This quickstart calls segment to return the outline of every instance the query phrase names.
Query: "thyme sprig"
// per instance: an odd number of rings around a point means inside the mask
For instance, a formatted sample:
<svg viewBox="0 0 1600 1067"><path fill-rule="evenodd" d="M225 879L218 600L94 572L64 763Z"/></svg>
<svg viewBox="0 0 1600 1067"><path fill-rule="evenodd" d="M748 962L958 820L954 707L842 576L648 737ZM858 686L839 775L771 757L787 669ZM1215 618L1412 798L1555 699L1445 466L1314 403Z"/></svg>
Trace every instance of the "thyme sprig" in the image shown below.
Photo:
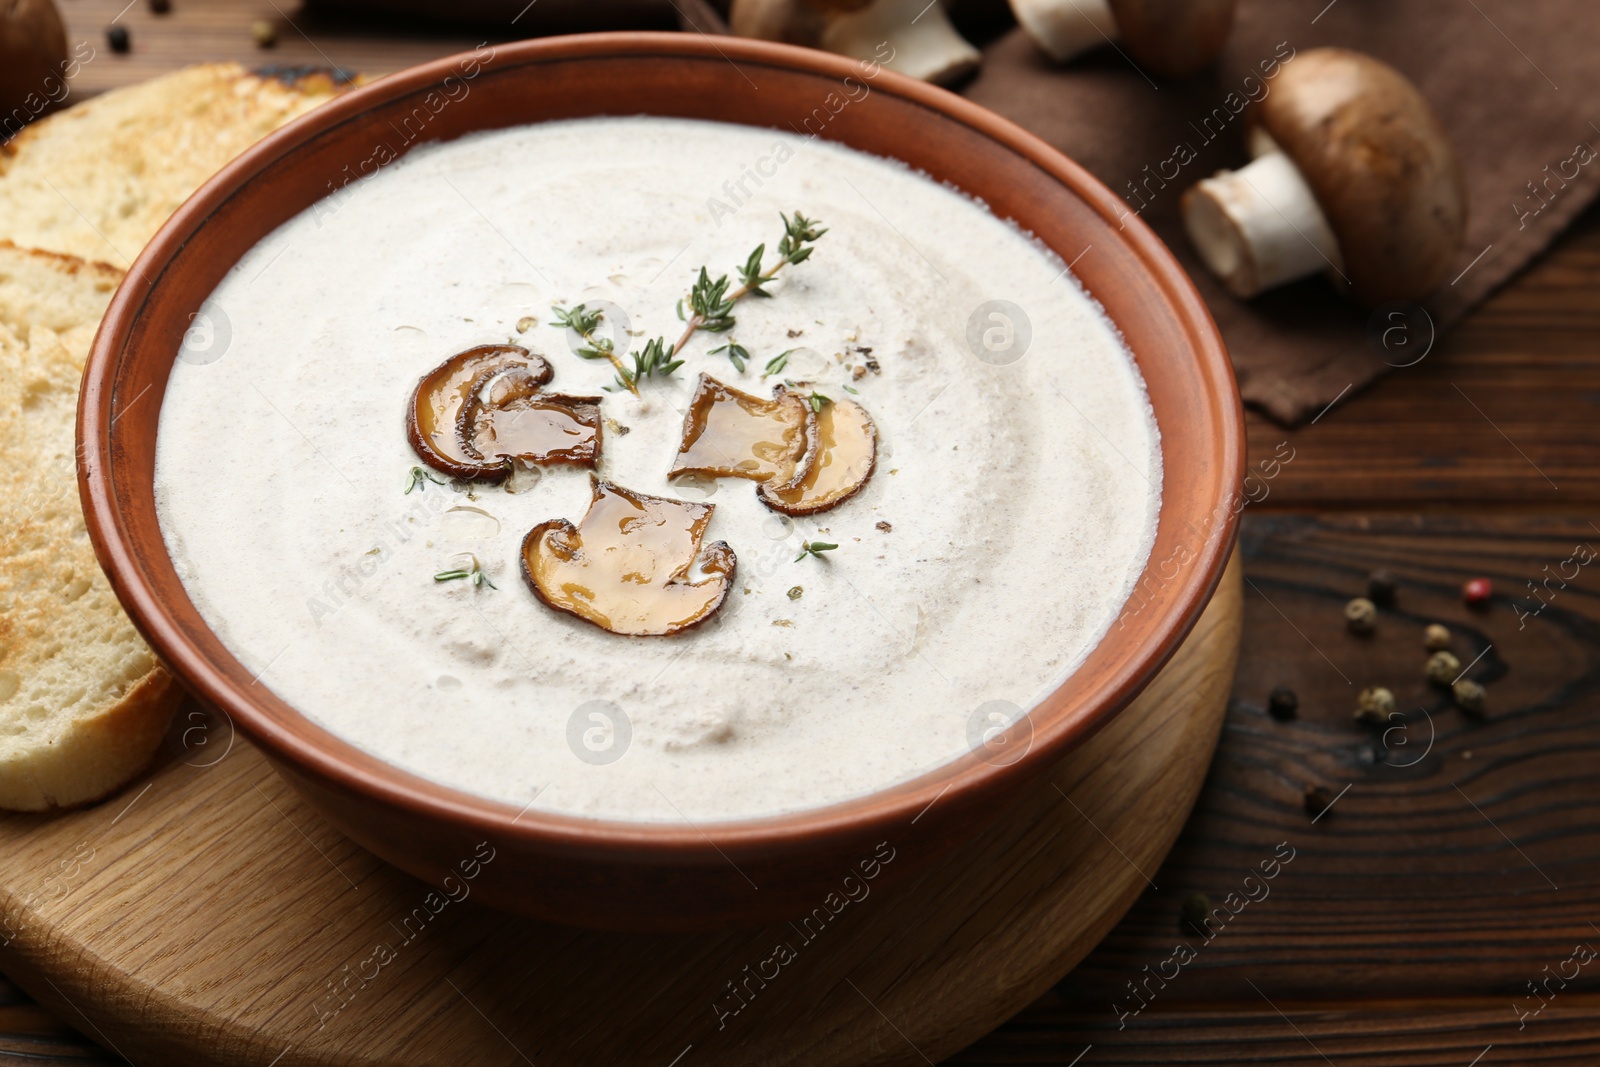
<svg viewBox="0 0 1600 1067"><path fill-rule="evenodd" d="M419 466L412 466L409 472L404 494L409 495L415 488L425 490L426 484L430 482L435 484L444 485L446 481L433 475L424 468Z"/></svg>
<svg viewBox="0 0 1600 1067"><path fill-rule="evenodd" d="M575 350L577 355L587 360L605 359L610 362L616 372L616 386L638 395L638 380L654 376L668 377L682 364L682 360L673 360L665 351L665 338L661 337L646 343L643 351L631 353L633 364L631 370L617 354L612 339L595 336L594 332L604 317L604 312L597 309L590 312L583 303L568 310L553 306L554 325L572 329L586 342L586 346Z"/></svg>
<svg viewBox="0 0 1600 1067"><path fill-rule="evenodd" d="M751 294L768 298L773 295L764 288L785 266L801 264L812 255L814 243L828 231L798 211L791 217L783 212L784 234L777 246L777 259L770 268L763 267L766 251L766 244L758 245L738 269L741 286L729 292L729 276L723 275L713 280L703 265L687 299L687 315L682 299L678 305L678 316L685 321L685 329L671 349L670 356L674 359L697 331L720 333L732 329L736 321L731 311L738 301Z"/></svg>
<svg viewBox="0 0 1600 1067"><path fill-rule="evenodd" d="M433 576L435 582L441 582L464 579L469 579L475 588L486 584L492 589L498 589L482 569L479 561L475 555L467 554L472 563L470 569L460 568L439 572Z"/></svg>
<svg viewBox="0 0 1600 1067"><path fill-rule="evenodd" d="M611 339L595 336L594 332L604 317L604 311L598 310L588 311L585 304L578 304L569 310L558 307L552 307L554 326L572 329L586 342L586 346L575 350L575 354L586 360L605 359L611 363L617 374L618 384L637 395L635 380L616 353Z"/></svg>
<svg viewBox="0 0 1600 1067"><path fill-rule="evenodd" d="M819 559L823 558L823 553L837 549L839 545L831 543L815 542L807 540L802 542L800 554L795 557L794 562L799 562L809 555Z"/></svg>

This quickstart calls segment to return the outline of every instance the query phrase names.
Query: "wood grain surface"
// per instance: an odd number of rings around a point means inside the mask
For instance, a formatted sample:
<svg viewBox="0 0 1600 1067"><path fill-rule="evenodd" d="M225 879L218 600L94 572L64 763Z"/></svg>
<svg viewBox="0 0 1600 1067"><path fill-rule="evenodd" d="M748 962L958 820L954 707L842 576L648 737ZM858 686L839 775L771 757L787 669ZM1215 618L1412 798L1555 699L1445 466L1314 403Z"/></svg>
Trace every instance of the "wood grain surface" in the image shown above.
<svg viewBox="0 0 1600 1067"><path fill-rule="evenodd" d="M1239 641L1241 582L1236 558L1202 619L1170 664L1127 710L996 816L986 830L925 873L894 887L858 881L835 917L711 935L627 935L581 931L516 918L442 896L359 849L316 816L226 724L195 719L188 741L149 781L96 808L60 816L0 816L0 962L39 999L136 1064L347 1065L667 1063L684 1054L687 1065L917 1064L960 1049L1033 1000L1099 942L1143 888L1180 829L1206 774L1227 702ZM892 838L872 854L886 865L897 858Z"/></svg>
<svg viewBox="0 0 1600 1067"><path fill-rule="evenodd" d="M306 65L340 69L375 77L445 55L470 49L486 38L502 40L523 36L509 25L500 33L474 33L465 30L396 20L379 32L360 22L318 16L300 11L298 0L172 0L170 13L158 16L146 0L58 0L72 42L85 41L96 50L73 83L73 100L140 81L194 62L235 61L249 66ZM113 25L128 31L129 51L117 54L108 46L106 32ZM261 21L273 28L277 39L271 48L256 45L251 26Z"/></svg>
<svg viewBox="0 0 1600 1067"><path fill-rule="evenodd" d="M1590 211L1549 253L1413 366L1343 399L1313 425L1290 432L1250 415L1251 459L1265 461L1287 440L1296 454L1245 513L1245 634L1239 674L1217 756L1194 814L1153 882L1107 939L1070 976L1005 1025L948 1061L967 1065L1234 1064L1588 1067L1600 1061L1600 971L1592 964L1523 1023L1515 1012L1538 1004L1527 985L1548 979L1580 942L1600 946L1600 571L1590 565L1521 630L1516 610L1532 611L1526 583L1567 558L1575 538L1600 546L1600 386L1600 211ZM187 61L215 58L344 64L383 72L475 42L426 30L375 31L313 25L314 48L285 23L275 52L256 52L247 37L250 20L279 17L270 1L177 0L170 31L139 4L129 11L133 54L100 57L84 71L84 92L129 83ZM1185 935L1177 911L1190 891L1223 899L1286 835L1298 852L1267 899L1249 905L1136 1015L1122 1022L1112 1005L1131 1006L1127 984L1162 966ZM1409 707L1420 665L1416 630L1436 614L1456 629L1458 651L1496 645L1473 669L1491 687L1491 721L1472 724L1434 698ZM119 1063L90 1042L22 993L0 979L0 1066ZM1398 567L1408 584L1372 639L1362 643L1338 630L1338 608L1374 565ZM1384 740L1348 720L1352 686L1392 684L1413 728ZM95 40L127 0L61 0L74 32ZM1477 573L1493 574L1504 597L1482 616L1463 610L1453 589ZM1262 713L1267 690L1280 683L1297 687L1305 709L1297 722L1282 725ZM1307 782L1352 789L1314 826L1299 800ZM1435 746L1415 767L1384 766L1414 760L1432 717Z"/></svg>
<svg viewBox="0 0 1600 1067"><path fill-rule="evenodd" d="M1393 371L1363 394L1345 396L1314 424L1288 432L1259 414L1249 413L1250 456L1259 464L1287 439L1298 457L1259 505L1271 508L1514 510L1568 513L1600 504L1600 275L1600 208L1591 209L1531 268L1473 312L1463 325L1439 340L1417 365Z"/></svg>

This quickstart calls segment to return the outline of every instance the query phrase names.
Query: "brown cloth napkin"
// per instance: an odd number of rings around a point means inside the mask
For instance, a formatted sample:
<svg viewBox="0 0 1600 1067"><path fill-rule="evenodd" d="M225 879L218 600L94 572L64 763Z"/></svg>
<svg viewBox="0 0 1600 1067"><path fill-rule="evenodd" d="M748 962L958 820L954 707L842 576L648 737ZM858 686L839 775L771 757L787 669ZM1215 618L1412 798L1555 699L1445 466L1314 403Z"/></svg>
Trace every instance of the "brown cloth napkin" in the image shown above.
<svg viewBox="0 0 1600 1067"><path fill-rule="evenodd" d="M1228 48L1211 71L1181 83L1153 81L1110 46L1061 67L1050 63L1010 20L1005 0L951 0L957 23L975 41L987 41L984 68L962 92L1055 145L1121 194L1153 172L1171 174L1175 148L1186 144L1194 155L1140 212L1194 278L1229 346L1245 401L1284 423L1302 423L1395 367L1410 365L1431 349L1435 339L1530 261L1595 198L1600 181L1600 4L1583 0L1241 0ZM1244 303L1229 295L1195 258L1180 222L1181 191L1216 170L1248 163L1241 117L1233 117L1218 135L1201 133L1206 117L1239 105L1246 75L1260 75L1260 62L1330 44L1368 52L1409 76L1436 109L1455 145L1468 181L1469 219L1465 244L1445 283L1416 309L1370 311L1341 298L1323 277L1309 278ZM546 0L538 6L511 0L311 0L323 6L398 8L497 21L517 15L524 32L555 32L579 28L633 28L670 18L688 32L727 33L722 0Z"/></svg>

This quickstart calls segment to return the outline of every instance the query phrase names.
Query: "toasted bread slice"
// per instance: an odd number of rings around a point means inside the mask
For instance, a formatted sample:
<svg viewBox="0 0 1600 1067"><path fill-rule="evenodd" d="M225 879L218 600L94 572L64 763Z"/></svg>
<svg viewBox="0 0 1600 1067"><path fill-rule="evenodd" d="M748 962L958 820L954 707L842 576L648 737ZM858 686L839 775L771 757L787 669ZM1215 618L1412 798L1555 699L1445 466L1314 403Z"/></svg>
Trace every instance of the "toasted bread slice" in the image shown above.
<svg viewBox="0 0 1600 1067"><path fill-rule="evenodd" d="M203 181L264 135L340 93L347 81L325 74L290 69L274 74L254 74L236 63L192 66L135 86L112 91L33 123L0 148L0 237L24 247L50 250L127 268L156 230Z"/></svg>
<svg viewBox="0 0 1600 1067"><path fill-rule="evenodd" d="M70 353L85 356L110 298L125 272L103 263L86 262L75 256L21 248L0 238L0 325L7 326L18 339L25 341L34 326L43 326L59 335Z"/></svg>
<svg viewBox="0 0 1600 1067"><path fill-rule="evenodd" d="M96 559L81 512L75 474L75 416L79 381L88 346L121 272L74 258L0 244L0 427L0 611L0 808L34 811L91 802L127 783L151 760L182 693L127 620Z"/></svg>

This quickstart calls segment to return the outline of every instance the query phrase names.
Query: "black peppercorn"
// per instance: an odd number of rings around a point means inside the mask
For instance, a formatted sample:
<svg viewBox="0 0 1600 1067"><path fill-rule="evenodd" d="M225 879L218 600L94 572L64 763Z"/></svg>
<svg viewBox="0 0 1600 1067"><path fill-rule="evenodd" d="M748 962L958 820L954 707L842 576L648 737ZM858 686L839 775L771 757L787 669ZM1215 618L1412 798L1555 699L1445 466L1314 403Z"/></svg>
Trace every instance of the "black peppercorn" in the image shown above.
<svg viewBox="0 0 1600 1067"><path fill-rule="evenodd" d="M1398 586L1392 574L1386 570L1381 569L1372 572L1368 578L1368 598L1378 605L1383 606L1391 606L1395 603Z"/></svg>
<svg viewBox="0 0 1600 1067"><path fill-rule="evenodd" d="M124 54L130 51L130 35L125 27L118 25L114 25L107 28L106 35L107 42L112 51L119 54Z"/></svg>
<svg viewBox="0 0 1600 1067"><path fill-rule="evenodd" d="M163 15L168 14L171 10L171 5L170 0L149 0L149 8L152 13L158 15Z"/></svg>
<svg viewBox="0 0 1600 1067"><path fill-rule="evenodd" d="M1329 809L1336 798L1331 789L1321 785L1312 785L1306 787L1304 794L1304 806L1307 813L1315 819L1319 817Z"/></svg>
<svg viewBox="0 0 1600 1067"><path fill-rule="evenodd" d="M1270 714L1279 721L1287 721L1295 718L1298 706L1298 696L1293 690L1286 687L1277 687L1270 692L1268 706Z"/></svg>

